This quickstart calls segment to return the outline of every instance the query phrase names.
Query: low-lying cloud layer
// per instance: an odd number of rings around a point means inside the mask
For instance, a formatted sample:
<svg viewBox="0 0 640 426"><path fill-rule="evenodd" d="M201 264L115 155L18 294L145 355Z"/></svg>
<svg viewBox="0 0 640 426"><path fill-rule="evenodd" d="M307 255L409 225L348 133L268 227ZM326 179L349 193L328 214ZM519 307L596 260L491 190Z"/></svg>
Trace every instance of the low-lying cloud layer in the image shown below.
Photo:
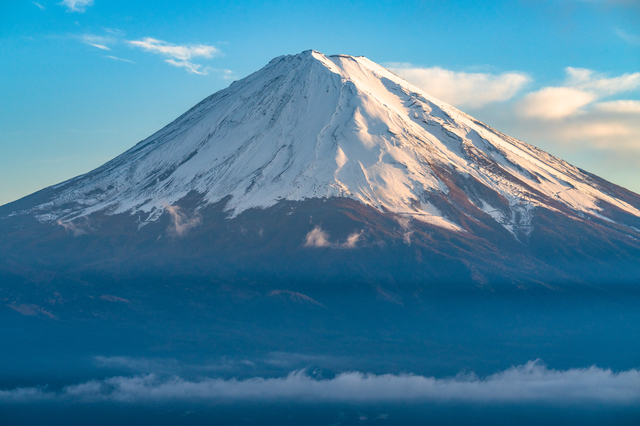
<svg viewBox="0 0 640 426"><path fill-rule="evenodd" d="M22 388L0 391L0 403L26 403L44 401L53 401L87 403L106 401L124 403L139 403L163 401L236 401L240 400L265 401L356 402L397 402L417 401L488 403L530 403L573 404L577 403L636 404L640 402L640 371L634 369L617 373L610 370L594 367L561 371L549 369L539 361L531 361L526 364L483 378L470 374L462 374L452 378L439 379L409 374L393 375L378 375L355 372L342 373L331 379L315 379L302 370L278 378L220 379L210 378L197 381L186 380L176 376L163 378L153 374L131 377L116 377L69 386L58 392L49 391L44 388Z"/></svg>

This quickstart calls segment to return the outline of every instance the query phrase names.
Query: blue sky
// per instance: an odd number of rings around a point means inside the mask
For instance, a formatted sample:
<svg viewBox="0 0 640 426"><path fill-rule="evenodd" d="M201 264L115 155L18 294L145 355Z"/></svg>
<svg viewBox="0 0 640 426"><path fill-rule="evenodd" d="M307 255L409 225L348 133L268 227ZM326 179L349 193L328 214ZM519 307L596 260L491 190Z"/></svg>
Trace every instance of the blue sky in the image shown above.
<svg viewBox="0 0 640 426"><path fill-rule="evenodd" d="M258 69L278 55L298 53L311 48L327 54L342 53L365 56L388 67L420 87L510 135L533 144L616 183L640 193L640 0L538 0L477 2L467 1L226 1L153 1L97 0L31 1L3 0L0 9L0 205L95 168L165 125L203 98Z"/></svg>

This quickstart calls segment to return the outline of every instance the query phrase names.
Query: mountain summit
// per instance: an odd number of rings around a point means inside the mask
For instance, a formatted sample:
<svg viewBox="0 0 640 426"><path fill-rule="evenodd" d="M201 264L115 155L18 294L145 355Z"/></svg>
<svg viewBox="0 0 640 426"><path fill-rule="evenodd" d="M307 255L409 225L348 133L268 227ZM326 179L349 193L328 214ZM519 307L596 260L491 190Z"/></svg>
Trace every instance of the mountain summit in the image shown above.
<svg viewBox="0 0 640 426"><path fill-rule="evenodd" d="M141 225L157 220L167 207L194 191L204 196L197 209L231 196L224 209L232 216L254 207L267 208L282 200L300 201L313 198L346 197L385 212L390 212L460 233L469 230L459 218L488 215L521 240L530 234L537 208L559 211L582 221L589 217L615 221L618 216L640 217L637 200L585 172L534 147L500 133L447 104L432 97L367 58L342 55L326 56L314 50L295 55L278 57L257 72L208 97L171 124L105 165L87 174L54 187L47 201L25 210L44 222L69 221L95 212L140 214Z"/></svg>
<svg viewBox="0 0 640 426"><path fill-rule="evenodd" d="M331 289L340 284L369 288L385 300L395 300L393 294L418 294L438 286L494 287L502 283L513 289L574 284L588 286L636 280L640 272L640 196L575 167L539 149L505 135L431 96L366 58L306 51L300 54L275 58L264 68L203 100L168 126L101 167L0 208L0 274L9 282L39 282L49 290L78 284L70 293L85 292L88 275L117 288L128 278L138 286L146 280L180 276L169 283L211 280L239 294L288 295L301 302L313 288ZM20 295L22 284L11 287Z"/></svg>

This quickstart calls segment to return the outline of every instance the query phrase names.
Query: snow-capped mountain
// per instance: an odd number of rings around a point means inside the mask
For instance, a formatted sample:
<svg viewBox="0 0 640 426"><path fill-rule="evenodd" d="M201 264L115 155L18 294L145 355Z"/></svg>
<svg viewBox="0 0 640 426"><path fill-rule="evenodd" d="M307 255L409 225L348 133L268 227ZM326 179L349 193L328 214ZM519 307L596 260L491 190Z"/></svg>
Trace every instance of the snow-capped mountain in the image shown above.
<svg viewBox="0 0 640 426"><path fill-rule="evenodd" d="M640 275L640 196L575 167L532 146L509 137L434 98L366 58L310 52L276 58L264 68L199 103L168 126L96 170L0 207L0 279L7 303L43 306L65 293L79 304L76 312L90 312L101 285L105 294L124 294L123 298L158 295L159 300L172 299L165 294L231 294L233 300L291 298L300 301L315 300L314 294L339 299L351 291L391 303L422 302L425 292L456 289L505 288L509 291L550 290L635 283Z"/></svg>
<svg viewBox="0 0 640 426"><path fill-rule="evenodd" d="M542 208L583 220L590 218L623 223L632 233L638 231L619 218L640 217L638 198L532 146L502 134L453 107L434 98L367 58L342 55L326 56L313 50L296 55L278 57L255 73L210 96L163 129L100 168L49 189L45 200L10 213L35 215L40 222L66 223L96 212L136 214L141 226L157 220L167 208L194 191L203 197L194 211L228 198L225 208L231 218L251 208L268 208L283 200L298 201L316 198L341 197L352 199L371 207L456 232L469 231L459 218L488 215L520 240L531 233L536 212Z"/></svg>

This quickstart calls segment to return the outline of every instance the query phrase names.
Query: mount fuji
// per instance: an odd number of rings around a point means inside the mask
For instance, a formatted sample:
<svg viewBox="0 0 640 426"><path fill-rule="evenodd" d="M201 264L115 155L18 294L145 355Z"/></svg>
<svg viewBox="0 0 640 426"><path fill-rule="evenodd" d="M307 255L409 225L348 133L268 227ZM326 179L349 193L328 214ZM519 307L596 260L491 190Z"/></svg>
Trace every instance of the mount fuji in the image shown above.
<svg viewBox="0 0 640 426"><path fill-rule="evenodd" d="M437 289L460 288L516 291L603 287L614 283L632 283L640 272L640 196L580 169L533 146L503 134L426 93L367 58L306 52L275 58L261 70L208 97L161 130L95 170L0 207L0 269L5 281L6 302L12 306L28 305L57 316L42 305L55 293L73 294L74 300L100 297L101 292L115 288L128 300L142 291L139 282L197 281L201 292L224 289L242 297L278 297L320 307L324 303L318 289L362 289L390 302Z"/></svg>

